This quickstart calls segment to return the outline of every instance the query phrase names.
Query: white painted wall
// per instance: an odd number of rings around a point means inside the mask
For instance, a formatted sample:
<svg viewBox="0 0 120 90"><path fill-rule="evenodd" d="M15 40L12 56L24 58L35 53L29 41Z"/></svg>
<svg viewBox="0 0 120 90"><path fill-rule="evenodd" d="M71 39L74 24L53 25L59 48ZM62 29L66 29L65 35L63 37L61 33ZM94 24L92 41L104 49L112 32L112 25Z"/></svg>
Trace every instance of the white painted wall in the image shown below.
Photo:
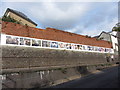
<svg viewBox="0 0 120 90"><path fill-rule="evenodd" d="M113 49L111 48L100 47L87 45L78 44L72 43L63 42L55 41L48 40L38 39L42 41L40 42L44 41L55 42L59 43L63 43L66 44L64 43L75 45L81 45L85 47L85 49L80 50L82 49L74 49L76 48L70 49L65 48L67 47L63 48L58 48L60 47L56 48L52 48L51 46L49 47L36 46L32 46L32 44L28 45L20 45L20 43L17 44L19 45L15 44L7 44L6 41L6 36L16 37L19 39L17 40L21 40L18 38L26 38L32 40L32 39L37 40L36 38L23 37L15 36L11 35L1 34L1 45L6 45L15 46L22 46L27 47L40 48L44 48L53 49L66 50L71 50L78 51L91 52L104 53L114 53ZM88 46L92 48L93 48L97 47L97 51L94 50L96 49L90 50L89 50ZM107 51L104 50L107 49ZM100 52L100 50L101 50L101 51Z"/></svg>
<svg viewBox="0 0 120 90"><path fill-rule="evenodd" d="M112 36L113 35L117 36L116 35L118 34L116 33L118 32L114 31L110 33L111 35L111 37L113 48L114 50L118 51L118 41L117 37Z"/></svg>
<svg viewBox="0 0 120 90"><path fill-rule="evenodd" d="M99 38L99 39L102 38L102 40L108 41L112 42L112 46L114 50L115 53L118 54L118 41L117 37L114 36L117 36L117 32L115 31L111 31L113 32L103 33L101 34Z"/></svg>
<svg viewBox="0 0 120 90"><path fill-rule="evenodd" d="M105 33L102 33L99 38L100 39L107 41L111 41L110 35Z"/></svg>

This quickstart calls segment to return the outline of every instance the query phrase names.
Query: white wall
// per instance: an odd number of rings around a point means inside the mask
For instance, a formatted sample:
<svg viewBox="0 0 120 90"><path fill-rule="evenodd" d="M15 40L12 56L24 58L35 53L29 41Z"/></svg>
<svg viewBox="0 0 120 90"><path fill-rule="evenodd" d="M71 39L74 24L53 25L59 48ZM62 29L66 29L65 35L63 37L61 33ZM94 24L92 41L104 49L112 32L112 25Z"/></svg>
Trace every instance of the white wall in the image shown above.
<svg viewBox="0 0 120 90"><path fill-rule="evenodd" d="M109 41L111 41L110 35L105 33L102 33L99 38L100 40L102 37L102 40Z"/></svg>
<svg viewBox="0 0 120 90"><path fill-rule="evenodd" d="M46 48L53 49L68 50L81 51L90 52L105 53L114 53L113 49L111 48L100 47L87 45L78 44L72 43L62 42L56 41L46 40L33 38L25 37L14 36L12 35L1 34L1 45L4 45L17 46L31 47L40 48ZM57 43L58 47L54 47L54 48L50 46L53 44L50 44L49 48L48 46L46 47L47 46L43 47L42 44L43 41L47 41L52 43L53 42L57 42L58 44ZM17 38L18 42L14 44L10 43L6 43L6 36L11 36L11 38L14 38L12 37ZM24 38L22 39L26 38L24 39L29 39L31 43L31 44L28 45L24 43L24 44L21 45L20 42L20 38ZM32 46L32 39L35 40L40 40L41 41L41 45L39 46ZM65 45L65 47L63 48L59 47L59 43L64 43ZM76 45L82 45L82 49L79 48L79 49L74 48L75 46ZM66 44L71 44L72 46L71 45L72 48L71 49L69 48L70 49L66 48ZM85 48L86 49L83 48L84 46ZM91 49L88 48L91 47ZM96 47L97 50L95 50Z"/></svg>
<svg viewBox="0 0 120 90"><path fill-rule="evenodd" d="M118 32L114 31L109 34L111 34L111 37L113 48L114 49L117 51L118 51L118 41L117 37L112 36L113 35L117 36L116 35L118 34L116 33Z"/></svg>

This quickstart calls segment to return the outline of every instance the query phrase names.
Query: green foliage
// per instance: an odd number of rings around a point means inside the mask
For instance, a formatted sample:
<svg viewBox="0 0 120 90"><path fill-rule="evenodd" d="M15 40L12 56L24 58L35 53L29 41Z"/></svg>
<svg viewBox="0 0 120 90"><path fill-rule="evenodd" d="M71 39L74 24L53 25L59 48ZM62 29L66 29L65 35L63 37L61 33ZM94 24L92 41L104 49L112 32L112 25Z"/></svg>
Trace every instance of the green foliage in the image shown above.
<svg viewBox="0 0 120 90"><path fill-rule="evenodd" d="M64 74L68 73L67 72L67 68L60 68L56 69L59 70Z"/></svg>
<svg viewBox="0 0 120 90"><path fill-rule="evenodd" d="M2 19L2 21L11 22L19 24L21 23L19 22L18 21L14 19L9 16L7 17L8 16L3 16Z"/></svg>
<svg viewBox="0 0 120 90"><path fill-rule="evenodd" d="M112 29L112 31L119 31L120 33L120 22L118 22Z"/></svg>
<svg viewBox="0 0 120 90"><path fill-rule="evenodd" d="M96 38L97 41L101 39L97 38Z"/></svg>
<svg viewBox="0 0 120 90"><path fill-rule="evenodd" d="M62 68L61 71L64 75L65 74L67 73L67 69L66 68Z"/></svg>

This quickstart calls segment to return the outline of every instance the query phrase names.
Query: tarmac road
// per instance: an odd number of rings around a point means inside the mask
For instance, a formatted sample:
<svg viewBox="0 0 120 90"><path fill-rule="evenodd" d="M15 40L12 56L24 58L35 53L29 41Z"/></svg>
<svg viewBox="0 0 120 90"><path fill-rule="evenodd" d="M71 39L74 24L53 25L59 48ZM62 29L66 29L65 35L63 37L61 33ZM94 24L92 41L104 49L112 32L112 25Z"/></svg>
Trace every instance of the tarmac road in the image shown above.
<svg viewBox="0 0 120 90"><path fill-rule="evenodd" d="M116 67L109 68L101 71L101 72L93 74L87 75L89 76L82 77L82 78L71 81L57 85L52 87L53 88L119 88L120 83L119 81L120 79L118 77L120 74L120 66L118 67L119 66L114 66Z"/></svg>

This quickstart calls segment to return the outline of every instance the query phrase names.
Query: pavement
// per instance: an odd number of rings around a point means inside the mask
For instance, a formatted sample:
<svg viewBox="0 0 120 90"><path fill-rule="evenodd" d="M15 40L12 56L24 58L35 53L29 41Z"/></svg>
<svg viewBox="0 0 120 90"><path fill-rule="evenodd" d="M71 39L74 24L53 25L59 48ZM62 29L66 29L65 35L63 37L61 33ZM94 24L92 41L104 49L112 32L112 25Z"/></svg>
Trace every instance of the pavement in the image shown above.
<svg viewBox="0 0 120 90"><path fill-rule="evenodd" d="M79 79L74 80L67 82L54 86L50 87L51 88L120 88L120 83L119 79L120 81L119 75L120 77L120 66L113 66L115 67L110 67L110 68L99 71L100 72L93 73L87 76L79 78Z"/></svg>

